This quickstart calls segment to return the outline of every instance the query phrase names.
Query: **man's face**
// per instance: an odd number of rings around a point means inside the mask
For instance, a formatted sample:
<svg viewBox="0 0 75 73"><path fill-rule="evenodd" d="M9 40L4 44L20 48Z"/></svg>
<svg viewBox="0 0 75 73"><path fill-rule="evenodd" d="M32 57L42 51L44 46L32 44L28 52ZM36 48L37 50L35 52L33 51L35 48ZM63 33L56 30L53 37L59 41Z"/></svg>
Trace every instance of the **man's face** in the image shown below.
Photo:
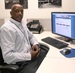
<svg viewBox="0 0 75 73"><path fill-rule="evenodd" d="M13 7L10 13L11 13L11 17L16 20L16 21L21 22L21 21L23 17L23 7L21 5L17 5Z"/></svg>

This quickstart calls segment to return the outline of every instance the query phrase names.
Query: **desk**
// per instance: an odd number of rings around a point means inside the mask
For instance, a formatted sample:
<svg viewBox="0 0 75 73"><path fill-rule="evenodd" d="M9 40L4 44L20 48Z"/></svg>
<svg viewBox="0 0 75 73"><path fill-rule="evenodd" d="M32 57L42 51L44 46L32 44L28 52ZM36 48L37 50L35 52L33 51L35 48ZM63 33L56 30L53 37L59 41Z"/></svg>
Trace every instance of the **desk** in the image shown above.
<svg viewBox="0 0 75 73"><path fill-rule="evenodd" d="M53 34L49 31L45 31L40 34L34 34L34 35L37 39L38 41L47 45L51 48L50 49L45 58L36 72L37 73L75 73L75 57L71 58L68 58L62 55L60 52L61 49L56 48L40 40L43 38L50 36L51 38L51 36L55 38L59 35L55 35ZM75 48L74 44L70 44L69 42L69 46L70 46L74 48ZM62 41L63 41L63 40L62 39Z"/></svg>
<svg viewBox="0 0 75 73"><path fill-rule="evenodd" d="M56 58L52 58L46 57L39 68L36 73L75 73L75 60L66 59Z"/></svg>

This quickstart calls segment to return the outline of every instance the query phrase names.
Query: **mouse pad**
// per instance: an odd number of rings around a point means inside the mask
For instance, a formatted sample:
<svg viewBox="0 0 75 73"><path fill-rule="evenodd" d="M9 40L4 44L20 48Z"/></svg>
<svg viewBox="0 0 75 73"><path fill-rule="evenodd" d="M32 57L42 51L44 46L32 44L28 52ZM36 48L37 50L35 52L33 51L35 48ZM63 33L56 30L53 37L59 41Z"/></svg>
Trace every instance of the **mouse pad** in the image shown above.
<svg viewBox="0 0 75 73"><path fill-rule="evenodd" d="M61 54L68 58L72 58L75 57L75 49L72 48L70 49L71 53L66 55L62 54L62 52L63 50L60 51Z"/></svg>

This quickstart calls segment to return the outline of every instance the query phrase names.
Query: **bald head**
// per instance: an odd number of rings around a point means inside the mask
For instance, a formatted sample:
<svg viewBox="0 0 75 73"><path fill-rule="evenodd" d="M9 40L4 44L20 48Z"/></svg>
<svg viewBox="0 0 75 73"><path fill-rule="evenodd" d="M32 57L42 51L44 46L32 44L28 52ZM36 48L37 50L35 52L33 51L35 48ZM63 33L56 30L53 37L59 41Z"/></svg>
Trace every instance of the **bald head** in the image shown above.
<svg viewBox="0 0 75 73"><path fill-rule="evenodd" d="M23 6L19 4L14 4L13 6L12 4L11 11L13 11L16 7L20 7L23 8Z"/></svg>
<svg viewBox="0 0 75 73"><path fill-rule="evenodd" d="M19 22L21 22L21 21L23 17L23 6L19 4L14 4L11 8L11 9L10 13L12 18Z"/></svg>

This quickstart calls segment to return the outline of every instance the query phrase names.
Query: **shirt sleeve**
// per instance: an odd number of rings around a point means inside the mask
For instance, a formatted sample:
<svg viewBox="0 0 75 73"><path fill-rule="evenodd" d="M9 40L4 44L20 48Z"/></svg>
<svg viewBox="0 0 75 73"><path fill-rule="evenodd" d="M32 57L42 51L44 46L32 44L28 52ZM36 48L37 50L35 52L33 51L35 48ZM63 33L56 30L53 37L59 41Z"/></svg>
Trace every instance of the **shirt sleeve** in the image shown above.
<svg viewBox="0 0 75 73"><path fill-rule="evenodd" d="M29 39L30 43L33 45L39 44L36 38L31 31L27 28Z"/></svg>
<svg viewBox="0 0 75 73"><path fill-rule="evenodd" d="M1 40L1 45L3 57L5 62L9 64L12 63L13 64L19 61L31 60L31 54L29 53L22 53L16 52L13 50L17 48L15 48L15 43L16 37L15 32L7 29L8 28L1 28L0 32L1 38L0 36Z"/></svg>

